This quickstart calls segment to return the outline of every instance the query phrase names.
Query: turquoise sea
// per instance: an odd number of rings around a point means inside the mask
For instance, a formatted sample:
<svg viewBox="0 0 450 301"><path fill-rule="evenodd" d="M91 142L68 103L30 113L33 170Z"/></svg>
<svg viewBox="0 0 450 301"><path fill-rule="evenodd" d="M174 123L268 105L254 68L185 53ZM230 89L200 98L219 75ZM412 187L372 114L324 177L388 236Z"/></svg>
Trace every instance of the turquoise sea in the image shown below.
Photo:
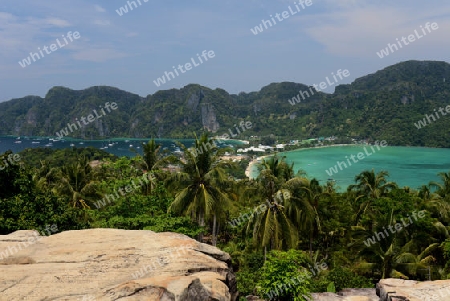
<svg viewBox="0 0 450 301"><path fill-rule="evenodd" d="M347 186L355 183L354 179L356 175L365 170L371 170L372 168L377 172L384 170L389 171L389 176L388 180L396 182L400 187L407 186L413 188L417 188L432 181L439 181L438 172L450 172L450 149L441 149L414 147L394 147L388 146L379 150L374 147L375 153L371 150L370 146L366 146L367 151L372 154L354 164L353 160L350 167L347 161L346 155L349 159L352 154L356 156L360 152L364 152L363 146L336 146L332 147L303 149L289 152L279 153L280 156L286 156L287 163L294 163L294 169L296 172L301 169L307 172L308 178L315 178L319 180L321 184L325 184L328 179L333 179L340 188L339 191L345 190ZM338 168L338 172L330 176L326 171L337 164L337 161L346 162L347 168L341 163L342 170ZM255 165L251 169L251 177L257 176L258 172Z"/></svg>

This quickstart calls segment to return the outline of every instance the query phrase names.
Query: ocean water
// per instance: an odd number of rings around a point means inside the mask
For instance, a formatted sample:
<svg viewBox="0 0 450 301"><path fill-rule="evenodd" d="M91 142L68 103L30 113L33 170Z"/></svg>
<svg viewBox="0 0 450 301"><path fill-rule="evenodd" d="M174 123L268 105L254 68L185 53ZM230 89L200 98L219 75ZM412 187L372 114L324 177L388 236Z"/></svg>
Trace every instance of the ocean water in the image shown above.
<svg viewBox="0 0 450 301"><path fill-rule="evenodd" d="M369 170L374 169L376 173L385 170L389 172L388 180L396 182L400 187L407 186L415 189L432 181L439 181L438 172L450 172L450 149L441 149L414 147L394 147L388 146L379 150L373 145L375 152L367 145L366 150L371 155L366 155L360 160L356 157L359 152L365 153L364 146L337 146L331 147L298 150L289 152L279 153L280 156L286 156L287 163L294 163L294 169L296 173L300 169L306 171L308 178L315 178L319 180L321 184L325 184L328 179L333 179L340 188L339 191L345 190L348 185L355 184L354 180L356 175L365 170ZM258 172L255 164L250 171L252 177L257 176ZM334 173L330 176L326 171L333 167L337 169L337 173ZM347 168L341 162L341 168L337 166L337 161L346 162ZM350 155L354 155L357 163L350 159ZM349 157L351 165L346 161Z"/></svg>
<svg viewBox="0 0 450 301"><path fill-rule="evenodd" d="M135 157L136 153L130 150L132 148L141 155L142 153L142 143L146 143L150 140L149 138L143 139L121 138L102 140L85 140L73 139L51 140L47 137L19 137L21 138L7 136L9 137L0 137L0 154L4 153L5 151L10 150L16 153L28 148L47 148L58 149L69 148L73 146L78 148L91 146L119 156ZM187 147L191 147L194 143L194 139L154 139L157 143L162 145L162 149L172 152L179 151L176 141L183 144ZM219 147L240 145L241 142L234 140L227 140L226 143L218 144Z"/></svg>

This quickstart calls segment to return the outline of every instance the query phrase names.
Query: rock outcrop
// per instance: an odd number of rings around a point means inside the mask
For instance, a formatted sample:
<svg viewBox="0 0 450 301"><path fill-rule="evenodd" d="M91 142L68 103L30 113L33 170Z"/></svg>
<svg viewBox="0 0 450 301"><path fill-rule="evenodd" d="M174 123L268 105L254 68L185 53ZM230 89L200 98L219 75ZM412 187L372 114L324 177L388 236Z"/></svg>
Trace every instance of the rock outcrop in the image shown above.
<svg viewBox="0 0 450 301"><path fill-rule="evenodd" d="M396 279L382 279L377 285L375 295L375 289L345 289L337 294L331 293L316 293L312 294L312 301L432 301L446 301L450 300L450 280L443 280L419 282L419 281Z"/></svg>
<svg viewBox="0 0 450 301"><path fill-rule="evenodd" d="M450 280L443 280L419 282L419 281L396 279L382 279L377 285L377 293L380 297L380 301L425 301L430 300L437 301L446 301L450 300Z"/></svg>
<svg viewBox="0 0 450 301"><path fill-rule="evenodd" d="M89 301L118 300L131 301L135 300L194 301L214 300L221 301L235 301L238 295L235 277L232 271L230 255L212 246L200 243L183 235L171 233L157 233L150 231L135 231L112 229L89 229L91 230L68 231L49 236L37 237L37 231L19 231L0 237L0 301L30 300L46 300L61 301L66 300Z"/></svg>
<svg viewBox="0 0 450 301"><path fill-rule="evenodd" d="M340 292L336 294L334 293L313 293L312 295L313 299L310 301L380 301L376 293L375 289L345 289Z"/></svg>

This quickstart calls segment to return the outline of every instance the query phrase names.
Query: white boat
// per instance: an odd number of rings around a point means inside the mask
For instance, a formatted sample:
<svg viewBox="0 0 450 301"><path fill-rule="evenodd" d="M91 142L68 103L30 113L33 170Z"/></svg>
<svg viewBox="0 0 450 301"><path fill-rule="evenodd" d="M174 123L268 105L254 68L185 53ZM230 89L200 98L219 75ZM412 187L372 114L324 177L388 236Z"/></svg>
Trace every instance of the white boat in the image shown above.
<svg viewBox="0 0 450 301"><path fill-rule="evenodd" d="M76 145L72 143L71 142L70 146L73 147Z"/></svg>
<svg viewBox="0 0 450 301"><path fill-rule="evenodd" d="M40 144L40 142L38 141L32 141L32 144Z"/></svg>
<svg viewBox="0 0 450 301"><path fill-rule="evenodd" d="M19 140L18 140L13 143L19 144L23 142Z"/></svg>

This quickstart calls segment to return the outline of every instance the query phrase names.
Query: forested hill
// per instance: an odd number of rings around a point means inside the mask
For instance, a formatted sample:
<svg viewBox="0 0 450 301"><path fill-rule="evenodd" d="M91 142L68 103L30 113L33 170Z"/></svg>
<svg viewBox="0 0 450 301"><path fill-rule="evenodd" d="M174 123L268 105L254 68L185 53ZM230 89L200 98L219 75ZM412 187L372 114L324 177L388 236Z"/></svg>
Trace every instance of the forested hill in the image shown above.
<svg viewBox="0 0 450 301"><path fill-rule="evenodd" d="M372 74L356 79L352 84L337 86L334 94L317 93L292 106L288 100L298 95L300 91L309 91L310 87L301 84L288 82L268 84L258 92L231 94L221 89L213 90L193 83L180 89L163 90L144 97L111 87L93 87L78 91L62 87L53 87L45 97L29 96L0 103L0 135L35 136L54 136L70 123L75 123L77 118L86 117L95 110L99 112L106 102L116 102L118 108L78 130L73 131L69 136L78 138L95 139L118 137L133 137L190 138L204 129L219 135L227 132L242 120L253 122L253 127L238 137L245 138L251 135L265 136L271 134L289 139L300 139L332 135L341 137L364 138L388 141L390 145L408 145L438 147L450 147L450 117L439 113L439 118L418 129L415 123L425 118L425 114L436 114L435 110L450 105L450 63L434 61L408 61L391 66Z"/></svg>

